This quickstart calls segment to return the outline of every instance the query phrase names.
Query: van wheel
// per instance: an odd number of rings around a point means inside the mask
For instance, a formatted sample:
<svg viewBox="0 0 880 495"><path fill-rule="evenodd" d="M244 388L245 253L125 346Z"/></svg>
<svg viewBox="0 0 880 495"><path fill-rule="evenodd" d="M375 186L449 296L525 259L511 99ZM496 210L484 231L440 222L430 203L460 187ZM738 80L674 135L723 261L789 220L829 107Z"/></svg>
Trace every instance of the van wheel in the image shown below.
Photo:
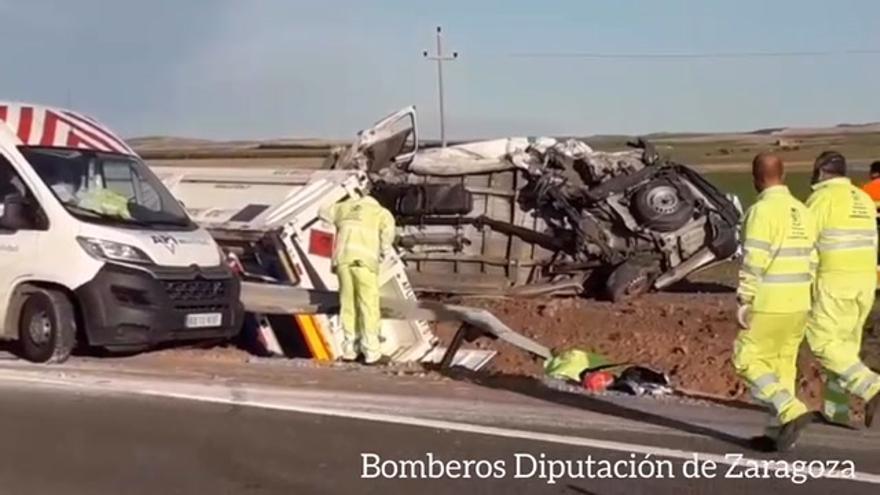
<svg viewBox="0 0 880 495"><path fill-rule="evenodd" d="M22 308L19 320L19 340L23 357L29 361L43 363L61 363L69 357L76 343L76 321L74 309L72 303L64 293L58 291L46 289L36 289L28 294Z"/></svg>
<svg viewBox="0 0 880 495"><path fill-rule="evenodd" d="M664 179L658 179L648 183L635 193L632 207L636 215L646 227L661 232L671 232L677 230L683 226L693 217L694 211L693 197L686 187L676 182Z"/></svg>
<svg viewBox="0 0 880 495"><path fill-rule="evenodd" d="M635 259L630 259L616 268L607 279L606 286L606 294L611 301L616 303L629 301L649 291L659 272L659 267L656 263L649 260Z"/></svg>

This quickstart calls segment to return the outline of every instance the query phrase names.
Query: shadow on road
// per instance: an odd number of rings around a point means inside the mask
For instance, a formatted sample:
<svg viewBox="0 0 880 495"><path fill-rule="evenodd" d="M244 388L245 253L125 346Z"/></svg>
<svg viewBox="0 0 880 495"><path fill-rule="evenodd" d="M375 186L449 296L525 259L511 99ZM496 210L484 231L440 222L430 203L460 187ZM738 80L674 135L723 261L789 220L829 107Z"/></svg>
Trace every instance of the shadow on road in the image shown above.
<svg viewBox="0 0 880 495"><path fill-rule="evenodd" d="M599 495L594 492L569 484L570 485L566 485L567 490L580 495Z"/></svg>
<svg viewBox="0 0 880 495"><path fill-rule="evenodd" d="M722 431L660 415L616 404L599 398L551 389L538 380L528 377L504 374L489 376L456 368L443 373L450 378L490 388L511 391L526 396L569 407L654 425L715 439L742 448L750 448L749 440L732 435Z"/></svg>

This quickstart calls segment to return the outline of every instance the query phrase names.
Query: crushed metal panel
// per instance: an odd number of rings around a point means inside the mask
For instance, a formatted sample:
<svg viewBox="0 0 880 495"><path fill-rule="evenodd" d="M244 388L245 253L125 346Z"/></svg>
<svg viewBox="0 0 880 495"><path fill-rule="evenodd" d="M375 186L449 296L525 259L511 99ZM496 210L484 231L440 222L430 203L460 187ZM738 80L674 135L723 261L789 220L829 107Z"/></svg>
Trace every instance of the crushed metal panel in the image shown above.
<svg viewBox="0 0 880 495"><path fill-rule="evenodd" d="M470 324L532 354L548 359L552 354L549 348L515 331L505 324L489 311L482 309L436 302L382 298L381 304L383 318L434 321L457 321ZM248 311L285 314L290 313L334 313L339 311L338 293L330 291L307 290L290 286L253 283L242 283L242 301Z"/></svg>
<svg viewBox="0 0 880 495"><path fill-rule="evenodd" d="M496 172L514 169L514 166L506 157L524 150L531 144L527 138L504 138L494 140L477 142L451 146L444 148L433 148L425 149L415 155L409 167L409 171L419 175L440 176L455 176Z"/></svg>

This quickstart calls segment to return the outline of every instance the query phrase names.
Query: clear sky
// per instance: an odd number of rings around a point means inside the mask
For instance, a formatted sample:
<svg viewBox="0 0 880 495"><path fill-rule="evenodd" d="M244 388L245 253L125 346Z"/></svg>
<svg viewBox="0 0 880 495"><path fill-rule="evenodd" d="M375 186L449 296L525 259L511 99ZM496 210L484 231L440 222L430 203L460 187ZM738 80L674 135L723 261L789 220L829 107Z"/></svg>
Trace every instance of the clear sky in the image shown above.
<svg viewBox="0 0 880 495"><path fill-rule="evenodd" d="M434 25L443 24L447 46L462 55L446 68L448 132L453 139L507 135L576 134L743 130L782 125L822 125L880 120L880 55L845 53L852 50L880 50L880 0L717 1L713 0L626 1L412 0L0 0L0 98L71 106L94 115L127 136L162 134L210 138L347 137L385 114L412 103L418 106L423 137L436 137L436 67L422 58L421 50L433 47ZM516 56L525 53L677 54L737 52L820 52L832 54L794 57L615 59Z"/></svg>

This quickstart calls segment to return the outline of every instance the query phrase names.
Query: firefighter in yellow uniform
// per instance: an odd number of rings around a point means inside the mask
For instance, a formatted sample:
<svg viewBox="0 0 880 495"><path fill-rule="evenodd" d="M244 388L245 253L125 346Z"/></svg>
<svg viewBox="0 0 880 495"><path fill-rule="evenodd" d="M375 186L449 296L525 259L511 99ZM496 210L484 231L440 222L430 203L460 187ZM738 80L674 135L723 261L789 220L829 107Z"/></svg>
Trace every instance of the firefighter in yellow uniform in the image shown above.
<svg viewBox="0 0 880 495"><path fill-rule="evenodd" d="M873 306L876 286L877 234L874 203L868 194L853 185L846 175L846 163L843 156L835 152L825 152L818 157L814 165L813 192L806 203L815 221L818 237L817 247L819 258L813 304L807 327L807 339L811 349L826 371L826 380L824 392L824 413L827 420L837 423L849 424L849 393L858 396L867 401L865 421L868 428L872 425L880 400L880 376L865 366L859 357L864 326Z"/></svg>
<svg viewBox="0 0 880 495"><path fill-rule="evenodd" d="M344 336L342 359L352 361L357 359L359 350L363 353L365 364L374 364L385 361L380 350L380 325L379 266L384 253L391 249L395 234L395 222L392 214L370 196L349 199L322 210L321 218L336 226L336 235L332 263L339 279L340 311Z"/></svg>
<svg viewBox="0 0 880 495"><path fill-rule="evenodd" d="M733 361L736 371L750 386L754 397L771 408L773 415L765 435L753 439L756 449L785 451L793 447L800 433L813 420L813 414L796 396L796 363L799 346L803 340L810 303L811 271L815 233L806 207L791 195L784 183L783 161L773 154L759 154L753 162L754 185L759 194L757 201L746 213L744 229L744 259L739 273L738 300L738 320L742 329L735 342Z"/></svg>

